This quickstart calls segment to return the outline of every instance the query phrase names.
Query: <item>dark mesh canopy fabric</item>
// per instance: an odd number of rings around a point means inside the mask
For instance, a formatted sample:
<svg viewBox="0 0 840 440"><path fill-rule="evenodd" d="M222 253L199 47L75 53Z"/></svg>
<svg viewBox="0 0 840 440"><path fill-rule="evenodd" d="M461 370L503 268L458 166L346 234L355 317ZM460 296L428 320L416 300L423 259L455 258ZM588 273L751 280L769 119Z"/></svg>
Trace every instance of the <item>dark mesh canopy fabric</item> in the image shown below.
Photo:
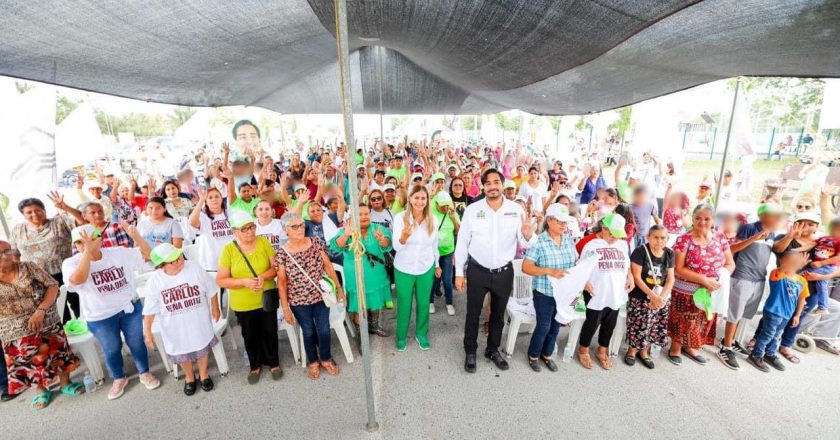
<svg viewBox="0 0 840 440"><path fill-rule="evenodd" d="M792 76L840 76L840 0L467 0L429 0L421 1L347 0L354 112L378 113L381 92L384 113L489 113L515 108L536 114L578 114L613 108L723 78L741 75ZM114 0L84 1L6 0L0 4L0 74L150 101L197 106L238 105L258 106L285 113L339 113L338 73L332 0Z"/></svg>

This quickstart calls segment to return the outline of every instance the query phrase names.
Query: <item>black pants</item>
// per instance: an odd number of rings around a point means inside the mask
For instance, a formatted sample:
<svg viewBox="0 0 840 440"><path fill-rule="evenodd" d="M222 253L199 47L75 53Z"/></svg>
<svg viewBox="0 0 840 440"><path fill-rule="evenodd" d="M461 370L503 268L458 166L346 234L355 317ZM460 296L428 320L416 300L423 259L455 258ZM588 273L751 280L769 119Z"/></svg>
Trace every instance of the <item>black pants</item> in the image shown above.
<svg viewBox="0 0 840 440"><path fill-rule="evenodd" d="M241 330L250 364L250 369L255 370L260 368L264 365L274 368L279 366L278 325L276 312L266 312L261 309L244 312L235 311Z"/></svg>
<svg viewBox="0 0 840 440"><path fill-rule="evenodd" d="M581 347L588 348L593 337L600 324L600 330L598 336L598 344L602 347L608 347L619 315L619 311L608 308L601 310L593 310L587 309L585 322L582 327L579 342ZM584 292L584 299L587 304L591 298L588 292Z"/></svg>
<svg viewBox="0 0 840 440"><path fill-rule="evenodd" d="M64 311L62 319L62 323L68 322L71 318L70 310L72 310L77 318L80 316L80 302L78 293L74 292L68 291L66 297ZM63 274L60 272L51 275L58 283L59 287L63 286Z"/></svg>
<svg viewBox="0 0 840 440"><path fill-rule="evenodd" d="M490 327L487 342L486 353L492 353L497 351L501 341L501 336L504 325L504 315L508 299L512 292L514 277L512 265L508 263L505 271L493 273L470 260L467 269L467 307L464 336L464 348L466 354L475 354L478 347L477 341L480 317L482 312L485 296L489 292L491 297L490 308Z"/></svg>

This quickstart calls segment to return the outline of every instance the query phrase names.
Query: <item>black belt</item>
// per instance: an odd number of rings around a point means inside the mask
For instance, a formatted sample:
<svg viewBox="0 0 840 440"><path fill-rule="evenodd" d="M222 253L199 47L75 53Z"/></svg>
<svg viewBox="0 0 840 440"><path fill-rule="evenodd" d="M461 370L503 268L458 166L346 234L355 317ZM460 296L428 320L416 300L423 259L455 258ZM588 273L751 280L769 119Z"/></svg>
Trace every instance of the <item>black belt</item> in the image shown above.
<svg viewBox="0 0 840 440"><path fill-rule="evenodd" d="M512 263L510 262L503 266L495 269L490 269L478 264L475 260L470 257L469 260L469 265L472 267L480 270L486 272L493 274L500 273L504 272L512 268Z"/></svg>

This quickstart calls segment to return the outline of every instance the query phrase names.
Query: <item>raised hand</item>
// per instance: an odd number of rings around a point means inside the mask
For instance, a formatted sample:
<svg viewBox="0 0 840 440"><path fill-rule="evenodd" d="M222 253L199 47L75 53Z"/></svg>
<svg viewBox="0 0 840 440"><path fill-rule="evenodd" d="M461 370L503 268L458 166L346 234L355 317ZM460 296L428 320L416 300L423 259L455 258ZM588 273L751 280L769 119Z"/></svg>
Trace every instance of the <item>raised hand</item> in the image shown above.
<svg viewBox="0 0 840 440"><path fill-rule="evenodd" d="M522 214L521 219L522 223L521 228L521 233L526 239L530 239L533 231L533 226L528 217L524 214Z"/></svg>
<svg viewBox="0 0 840 440"><path fill-rule="evenodd" d="M84 247L84 253L88 255L88 256L92 256L97 247L96 245L101 241L101 237L94 238L90 236L85 232L81 232L81 240Z"/></svg>
<svg viewBox="0 0 840 440"><path fill-rule="evenodd" d="M136 240L140 236L139 232L135 226L131 224L124 220L119 222L120 226L126 233L129 237Z"/></svg>
<svg viewBox="0 0 840 440"><path fill-rule="evenodd" d="M76 181L75 184L77 189L82 189L84 184L84 178L82 174L80 174L76 177Z"/></svg>
<svg viewBox="0 0 840 440"><path fill-rule="evenodd" d="M49 191L48 196L53 203L56 208L64 211L67 206L64 201L64 197L56 191Z"/></svg>

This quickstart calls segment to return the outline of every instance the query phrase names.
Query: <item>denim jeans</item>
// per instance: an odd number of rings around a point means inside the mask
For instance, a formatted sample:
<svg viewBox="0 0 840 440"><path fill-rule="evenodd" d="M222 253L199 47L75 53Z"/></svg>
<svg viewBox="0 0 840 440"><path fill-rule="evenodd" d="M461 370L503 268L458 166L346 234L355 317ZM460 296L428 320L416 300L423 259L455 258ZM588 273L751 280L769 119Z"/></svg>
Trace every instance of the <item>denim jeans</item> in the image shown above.
<svg viewBox="0 0 840 440"><path fill-rule="evenodd" d="M827 309L828 305L829 288L830 280L818 280L812 282L814 289L811 293L812 296L816 296L816 304L819 309ZM807 269L808 272L824 275L832 274L836 270L836 266L828 265L826 266L822 266L816 269L812 268Z"/></svg>
<svg viewBox="0 0 840 440"><path fill-rule="evenodd" d="M320 359L322 361L327 361L332 359L331 353L330 310L322 301L314 304L301 306L290 306L291 310L301 328L303 335L303 344L306 354L308 363L316 362Z"/></svg>
<svg viewBox="0 0 840 440"><path fill-rule="evenodd" d="M784 330L787 325L789 320L781 316L769 312L765 312L762 318L762 324L761 331L757 334L755 346L752 351L752 356L758 357L769 356L775 356L779 345L779 339Z"/></svg>
<svg viewBox="0 0 840 440"><path fill-rule="evenodd" d="M792 317L784 327L781 339L781 347L788 348L792 347L798 333L801 324L795 327L791 326ZM806 302L799 320L803 318L815 308L817 303L816 295L810 295L806 298ZM762 332L764 324L764 316L758 323L753 339L757 339L760 333ZM813 282L809 282L809 292L813 286Z"/></svg>
<svg viewBox="0 0 840 440"><path fill-rule="evenodd" d="M448 306L453 303L453 259L454 253L448 255L439 257L439 264L442 271L441 278L435 278L433 283L432 294L430 298L430 302L434 303L435 296L442 282L443 285L445 302Z"/></svg>
<svg viewBox="0 0 840 440"><path fill-rule="evenodd" d="M556 303L554 298L540 293L535 290L533 293L533 302L536 314L536 325L532 335L528 350L528 355L532 358L536 358L540 356L548 357L553 354L560 328L560 323L555 320L556 310Z"/></svg>
<svg viewBox="0 0 840 440"><path fill-rule="evenodd" d="M148 354L143 335L143 324L142 305L141 301L134 301L134 311L128 314L123 311L103 320L87 322L88 328L103 348L106 364L111 375L114 380L125 378L123 364L122 349L123 341L120 333L124 334L125 342L129 348L137 369L140 374L149 372L148 361Z"/></svg>
<svg viewBox="0 0 840 440"><path fill-rule="evenodd" d="M0 341L0 392L6 392L8 389L8 384L7 369L5 360L5 356L2 347L2 341Z"/></svg>

